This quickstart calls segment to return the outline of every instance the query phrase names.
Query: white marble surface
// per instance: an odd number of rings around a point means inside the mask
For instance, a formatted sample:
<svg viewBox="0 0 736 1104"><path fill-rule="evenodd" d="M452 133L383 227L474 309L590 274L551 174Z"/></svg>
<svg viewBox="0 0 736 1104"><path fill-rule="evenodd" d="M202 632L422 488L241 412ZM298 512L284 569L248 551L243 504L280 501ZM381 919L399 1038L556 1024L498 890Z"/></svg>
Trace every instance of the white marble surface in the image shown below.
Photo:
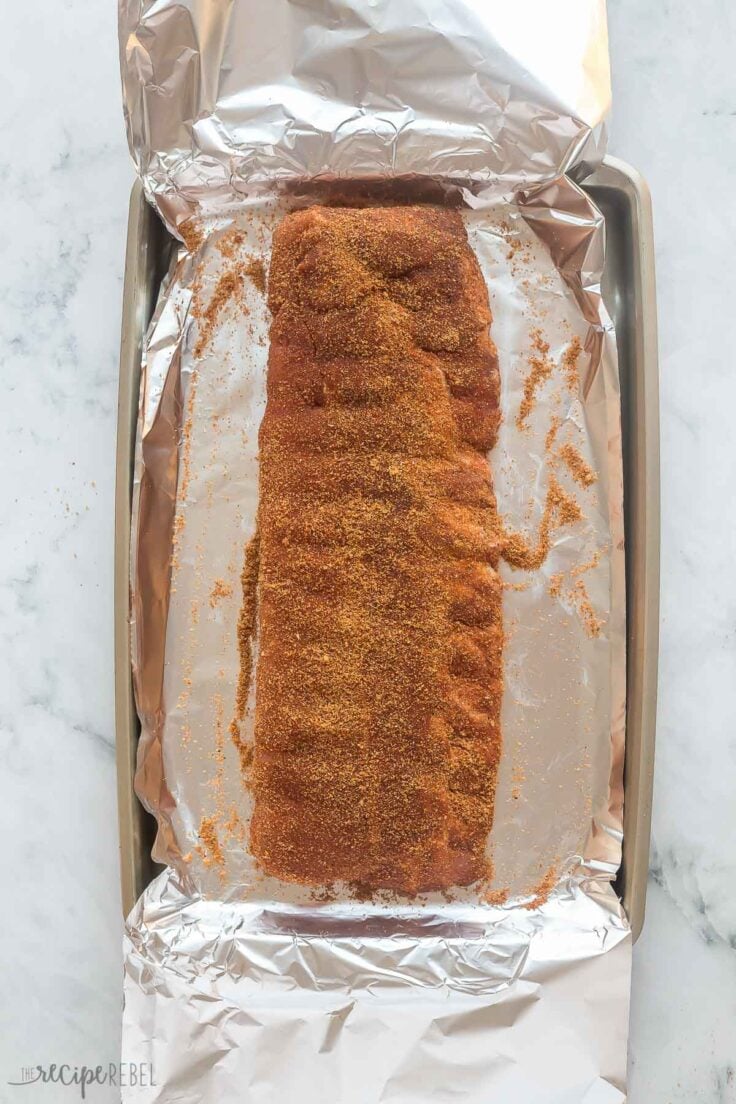
<svg viewBox="0 0 736 1104"><path fill-rule="evenodd" d="M635 164L649 180L654 202L660 337L662 504L662 604L660 677L652 851L646 927L635 949L630 1054L630 1098L633 1104L732 1104L736 1098L736 580L733 568L736 540L732 503L736 476L736 447L732 425L736 380L728 326L733 324L736 291L734 189L736 178L736 68L733 63L736 7L728 0L693 6L684 0L608 0L615 104L610 149Z"/></svg>
<svg viewBox="0 0 736 1104"><path fill-rule="evenodd" d="M113 486L117 357L127 196L132 174L125 148L117 71L114 5L94 0L34 1L4 9L0 87L0 174L4 206L0 230L0 439L2 443L0 554L0 819L3 899L0 952L0 1101L56 1101L60 1090L7 1086L26 1062L112 1062L118 1051L120 1007L120 931L113 742L112 633ZM729 0L694 6L684 0L609 0L615 100L611 150L640 167L652 186L656 223L661 339L663 507L661 679L653 847L647 923L634 955L630 1098L633 1104L736 1103L736 653L735 525L726 515L736 477L736 449L732 427L736 378L726 325L734 316L736 229L732 191L736 177L736 10ZM116 1100L115 1091L94 1091L94 1101Z"/></svg>

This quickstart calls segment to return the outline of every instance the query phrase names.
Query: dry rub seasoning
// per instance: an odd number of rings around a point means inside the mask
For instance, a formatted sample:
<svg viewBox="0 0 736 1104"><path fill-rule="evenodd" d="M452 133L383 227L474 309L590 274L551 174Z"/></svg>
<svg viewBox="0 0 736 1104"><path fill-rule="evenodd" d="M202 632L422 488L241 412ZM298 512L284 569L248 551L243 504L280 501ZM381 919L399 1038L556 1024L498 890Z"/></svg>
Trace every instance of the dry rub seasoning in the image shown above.
<svg viewBox="0 0 736 1104"><path fill-rule="evenodd" d="M485 847L491 826L500 743L499 716L502 682L501 583L496 573L500 552L499 529L487 455L499 423L499 383L487 291L458 212L428 207L312 208L286 216L275 233L269 281L269 303L273 314L265 412L261 427L258 589L259 662L256 678L255 753L250 777L254 798L250 847L265 873L304 884L351 883L360 894L381 888L410 893L471 883L489 876ZM253 566L245 559L238 712L242 716L252 660Z"/></svg>

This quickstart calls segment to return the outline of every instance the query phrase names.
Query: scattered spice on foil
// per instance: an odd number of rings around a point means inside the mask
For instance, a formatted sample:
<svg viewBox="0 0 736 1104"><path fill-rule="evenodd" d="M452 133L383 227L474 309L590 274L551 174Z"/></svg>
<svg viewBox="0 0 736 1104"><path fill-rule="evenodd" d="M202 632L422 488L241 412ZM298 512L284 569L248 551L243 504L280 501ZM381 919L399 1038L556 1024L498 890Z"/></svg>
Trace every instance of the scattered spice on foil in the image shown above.
<svg viewBox="0 0 736 1104"><path fill-rule="evenodd" d="M585 488L592 486L597 481L597 475L574 445L568 442L561 446L559 452L561 457L565 462L571 474L577 483Z"/></svg>
<svg viewBox="0 0 736 1104"><path fill-rule="evenodd" d="M218 577L214 582L210 591L209 600L210 607L214 609L219 604L220 600L231 596L233 592L233 586L224 580Z"/></svg>

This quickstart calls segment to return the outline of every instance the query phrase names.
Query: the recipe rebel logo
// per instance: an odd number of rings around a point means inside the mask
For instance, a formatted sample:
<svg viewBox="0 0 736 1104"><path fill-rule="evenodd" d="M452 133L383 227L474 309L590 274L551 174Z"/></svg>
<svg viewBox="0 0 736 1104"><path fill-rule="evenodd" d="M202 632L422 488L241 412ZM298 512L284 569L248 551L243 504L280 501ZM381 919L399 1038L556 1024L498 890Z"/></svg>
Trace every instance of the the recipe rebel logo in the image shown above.
<svg viewBox="0 0 736 1104"><path fill-rule="evenodd" d="M38 1064L21 1067L20 1077L7 1082L8 1086L22 1087L34 1084L42 1084L77 1089L82 1100L87 1100L89 1090L96 1086L110 1086L120 1088L139 1088L156 1087L151 1063L116 1063L98 1064L94 1066L53 1063L45 1066Z"/></svg>

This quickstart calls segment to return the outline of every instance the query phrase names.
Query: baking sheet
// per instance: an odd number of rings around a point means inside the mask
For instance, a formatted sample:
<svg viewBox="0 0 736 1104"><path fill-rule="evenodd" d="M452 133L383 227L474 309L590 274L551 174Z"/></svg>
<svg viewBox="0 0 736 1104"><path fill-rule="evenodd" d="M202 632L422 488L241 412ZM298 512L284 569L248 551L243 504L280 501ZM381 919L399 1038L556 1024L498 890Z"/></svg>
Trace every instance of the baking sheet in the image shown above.
<svg viewBox="0 0 736 1104"><path fill-rule="evenodd" d="M607 217L608 241L603 289L607 305L615 320L621 373L626 514L629 672L627 706L626 784L624 863L617 882L636 938L643 920L646 883L655 713L658 574L658 441L656 339L651 212L646 186L639 175L623 163L610 158L585 185ZM142 340L162 273L166 268L173 243L144 199L139 183L132 192L126 272L119 414L116 526L116 702L119 798L124 912L128 912L157 869L151 861L152 823L132 791L132 776L139 730L132 697L129 662L130 646L128 627L128 542L133 448Z"/></svg>
<svg viewBox="0 0 736 1104"><path fill-rule="evenodd" d="M493 884L454 892L458 900L477 900L486 893L533 898L579 865L611 877L619 864L623 730L623 567L618 400L613 332L582 317L581 304L598 317L582 289L562 276L544 239L547 203L538 193L526 206L475 197L463 217L489 287L502 372L503 430L491 460L506 526L535 539L552 477L581 510L581 521L555 531L551 553L538 572L505 572L506 686L502 724L505 743L491 851L496 874ZM195 254L182 253L149 339L141 413L136 559L133 564L134 655L143 713L151 721L139 764L138 789L158 812L161 827L155 858L176 865L187 884L213 896L308 901L310 894L260 877L248 853L249 791L241 786L238 754L229 737L238 677L237 620L241 601L238 582L246 544L255 527L258 477L257 429L264 408L268 313L262 289L250 278L238 283L238 295L219 303L223 281L255 259L267 266L273 224L296 199L252 200L237 218L198 223ZM551 377L539 386L526 425L518 421L523 394L542 350ZM560 456L566 446L597 476L592 486L581 486ZM599 223L581 220L580 234L595 240ZM153 675L160 656L166 656L159 696ZM547 445L553 420L560 421L553 447ZM172 468L168 454L178 448L178 468Z"/></svg>

